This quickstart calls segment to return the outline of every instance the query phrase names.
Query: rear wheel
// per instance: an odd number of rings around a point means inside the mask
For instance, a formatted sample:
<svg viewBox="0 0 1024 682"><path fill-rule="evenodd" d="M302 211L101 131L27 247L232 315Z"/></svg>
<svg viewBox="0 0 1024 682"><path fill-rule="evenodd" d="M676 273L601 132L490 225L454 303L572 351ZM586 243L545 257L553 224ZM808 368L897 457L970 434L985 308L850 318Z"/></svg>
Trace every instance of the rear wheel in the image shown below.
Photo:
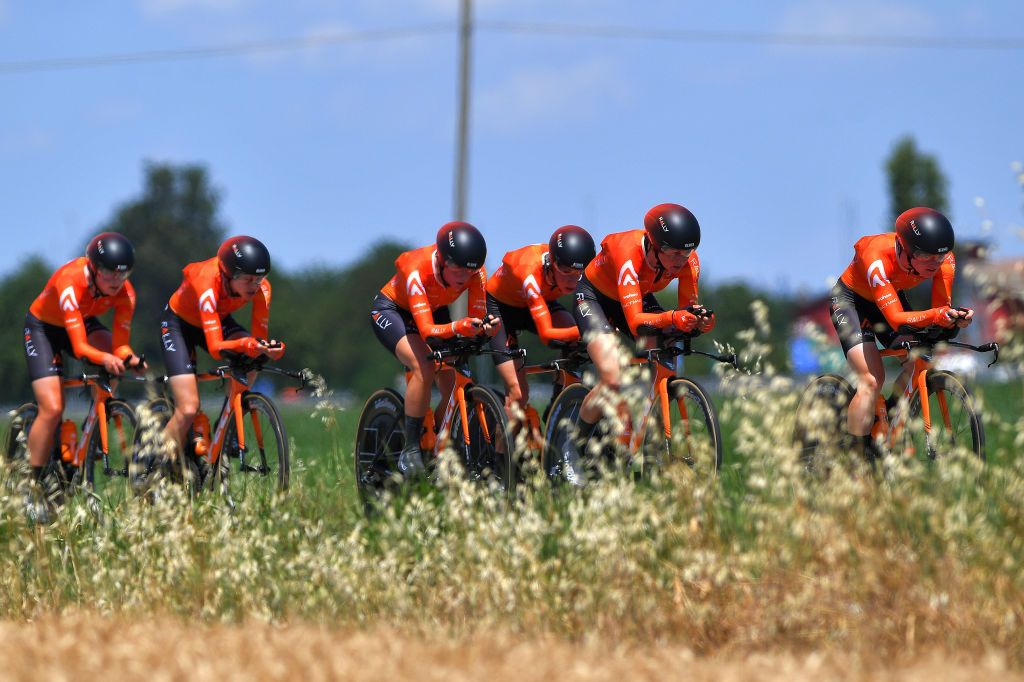
<svg viewBox="0 0 1024 682"><path fill-rule="evenodd" d="M147 494L160 480L165 478L174 483L181 483L186 480L194 482L189 488L191 493L195 493L202 478L194 457L187 453L184 459L184 469L180 458L172 457L174 447L164 441L163 431L174 410L172 403L163 397L150 400L135 411L138 422L129 470L129 479L133 492L137 495Z"/></svg>
<svg viewBox="0 0 1024 682"><path fill-rule="evenodd" d="M452 446L460 455L460 462L468 479L492 484L509 493L514 489L517 473L512 440L510 436L503 402L496 393L486 387L472 386L466 392L469 444L465 444L461 417L457 410L452 422L450 438Z"/></svg>
<svg viewBox="0 0 1024 682"><path fill-rule="evenodd" d="M271 487L280 494L287 491L290 478L289 444L283 423L275 405L267 396L256 392L247 392L241 397L243 430L240 439L234 414L229 413L221 452L216 467L221 491L230 495L232 500L244 500L248 495L265 493Z"/></svg>
<svg viewBox="0 0 1024 682"><path fill-rule="evenodd" d="M580 410L583 401L590 389L582 384L574 384L564 388L549 407L545 430L545 445L543 459L543 469L553 483L565 480L562 464L576 453L585 458L587 448L582 448L575 441Z"/></svg>
<svg viewBox="0 0 1024 682"><path fill-rule="evenodd" d="M953 374L943 371L930 371L926 379L930 412L931 430L925 434L921 420L921 395L915 391L908 407L909 420L904 423L903 444L906 454L930 461L942 461L957 457L975 457L985 462L984 431L982 421L971 394L964 384Z"/></svg>
<svg viewBox="0 0 1024 682"><path fill-rule="evenodd" d="M136 439L137 423L135 412L129 404L120 400L108 399L106 405L108 452L104 453L98 424L93 428L83 468L85 483L88 488L97 492L113 492L116 487L122 487L127 479L132 450Z"/></svg>
<svg viewBox="0 0 1024 682"><path fill-rule="evenodd" d="M4 452L9 469L8 485L13 489L28 479L30 473L28 437L38 414L38 406L33 403L25 403L13 413L7 435ZM59 425L54 434L54 445L41 477L41 488L48 503L55 507L63 504L75 471L74 467L63 462L60 457Z"/></svg>
<svg viewBox="0 0 1024 682"><path fill-rule="evenodd" d="M397 391L390 389L380 389L372 394L365 403L358 422L354 455L355 477L359 498L366 511L370 511L380 500L386 490L397 488L401 478L397 472L397 461L405 445L404 422L404 401Z"/></svg>
<svg viewBox="0 0 1024 682"><path fill-rule="evenodd" d="M854 390L846 379L839 375L830 374L817 377L804 389L797 409L794 439L799 448L801 463L808 472L827 476L833 466L840 462L851 463L850 458L857 445L847 430L847 417L849 405L854 395Z"/></svg>

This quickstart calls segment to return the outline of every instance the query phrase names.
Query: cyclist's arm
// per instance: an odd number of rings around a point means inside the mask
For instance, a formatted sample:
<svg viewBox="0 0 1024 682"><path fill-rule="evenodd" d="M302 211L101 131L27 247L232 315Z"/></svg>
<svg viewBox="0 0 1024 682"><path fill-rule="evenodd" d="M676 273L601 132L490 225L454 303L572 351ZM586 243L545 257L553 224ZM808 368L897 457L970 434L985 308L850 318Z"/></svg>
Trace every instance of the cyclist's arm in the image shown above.
<svg viewBox="0 0 1024 682"><path fill-rule="evenodd" d="M891 283L887 281L881 284L877 284L872 290L875 296L875 301L890 327L898 332L902 332L920 329L936 324L947 327L953 324L946 314L949 309L949 305L943 305L923 311L908 311L904 310L896 290Z"/></svg>
<svg viewBox="0 0 1024 682"><path fill-rule="evenodd" d="M399 265L397 281L405 283L409 310L423 339L428 341L432 339L448 339L456 336L455 323L435 324L431 306L420 277L417 270L407 274Z"/></svg>
<svg viewBox="0 0 1024 682"><path fill-rule="evenodd" d="M486 304L486 286L487 278L485 269L481 267L472 277L468 286L468 294L467 317L482 319L487 315Z"/></svg>
<svg viewBox="0 0 1024 682"><path fill-rule="evenodd" d="M635 277L625 277L620 274L617 287L618 298L622 306L627 323L632 333L638 335L641 327L657 329L664 329L672 325L672 310L658 313L643 313L642 293ZM624 271L628 265L630 270L635 273L636 269L629 260L619 267L620 273Z"/></svg>
<svg viewBox="0 0 1024 682"><path fill-rule="evenodd" d="M114 311L112 337L112 353L122 360L127 360L135 354L130 345L131 324L135 307L135 295L134 290L129 282L125 282L124 286L118 294L114 304Z"/></svg>
<svg viewBox="0 0 1024 682"><path fill-rule="evenodd" d="M262 283L260 292L254 297L253 303L251 327L253 336L260 339L269 339L269 311L271 300L271 289L269 281L264 279Z"/></svg>
<svg viewBox="0 0 1024 682"><path fill-rule="evenodd" d="M216 299L213 297L211 288L211 305L202 307L200 311L200 316L204 335L209 353L216 360L221 360L223 351L242 353L251 356L258 355L258 345L254 336L246 336L231 340L224 340L220 317L217 311Z"/></svg>
<svg viewBox="0 0 1024 682"><path fill-rule="evenodd" d="M955 270L955 260L951 253L943 262L938 273L932 278L932 307L935 308L952 305L952 292Z"/></svg>
<svg viewBox="0 0 1024 682"><path fill-rule="evenodd" d="M547 301L543 297L539 296L531 289L524 287L524 291L530 304L529 311L536 327L538 336L546 346L552 341L571 342L579 341L580 335L578 328L574 325L569 327L557 327L553 325Z"/></svg>
<svg viewBox="0 0 1024 682"><path fill-rule="evenodd" d="M73 310L64 309L63 314L64 326L70 340L73 353L76 357L97 365L103 365L103 359L108 354L88 343L88 336L85 330L84 319L76 304Z"/></svg>

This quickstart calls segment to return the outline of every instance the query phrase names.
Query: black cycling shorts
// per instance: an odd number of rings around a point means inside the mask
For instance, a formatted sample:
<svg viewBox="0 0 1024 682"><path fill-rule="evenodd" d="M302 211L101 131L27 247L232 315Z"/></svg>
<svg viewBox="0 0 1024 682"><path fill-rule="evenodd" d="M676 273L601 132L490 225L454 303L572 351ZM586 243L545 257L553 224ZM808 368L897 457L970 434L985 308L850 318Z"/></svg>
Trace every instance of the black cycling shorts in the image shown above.
<svg viewBox="0 0 1024 682"><path fill-rule="evenodd" d="M24 329L24 347L30 381L51 376L61 376L63 367L61 354L65 352L73 355L71 341L64 327L44 323L30 312L26 315ZM86 334L90 335L96 331L103 330L110 331L96 317L85 317L84 324Z"/></svg>
<svg viewBox="0 0 1024 682"><path fill-rule="evenodd" d="M178 316L168 305L165 309L161 322L161 335L164 363L169 377L196 373L196 347L200 347L209 352L203 330L187 322ZM229 314L221 319L222 335L224 339L232 339L250 333Z"/></svg>
<svg viewBox="0 0 1024 682"><path fill-rule="evenodd" d="M490 348L495 351L504 351L510 349L518 348L518 333L522 331L537 333L536 326L529 308L512 306L505 304L488 293L486 299L487 313L501 318L501 325L497 332L491 339L489 343ZM558 312L567 312L564 307L559 301L550 301L547 306L552 317ZM496 366L512 360L509 356L495 354L491 356Z"/></svg>
<svg viewBox="0 0 1024 682"><path fill-rule="evenodd" d="M832 322L845 354L851 349L865 342L874 343L878 341L885 347L889 346L900 336L889 325L877 304L861 296L840 280L832 288L830 309ZM899 300L905 311L912 309L904 293L901 290L898 294Z"/></svg>
<svg viewBox="0 0 1024 682"><path fill-rule="evenodd" d="M602 294L584 274L576 288L573 315L582 337L587 343L596 334L619 330L631 338L635 338L630 330L621 302ZM664 309L658 302L653 293L648 293L642 298L643 313L664 313Z"/></svg>
<svg viewBox="0 0 1024 682"><path fill-rule="evenodd" d="M397 345L401 339L408 335L420 335L411 313L400 306L382 293L378 293L371 306L370 315L376 337L391 353L395 355ZM450 312L447 306L442 306L433 311L433 318L436 324L445 324L451 322Z"/></svg>

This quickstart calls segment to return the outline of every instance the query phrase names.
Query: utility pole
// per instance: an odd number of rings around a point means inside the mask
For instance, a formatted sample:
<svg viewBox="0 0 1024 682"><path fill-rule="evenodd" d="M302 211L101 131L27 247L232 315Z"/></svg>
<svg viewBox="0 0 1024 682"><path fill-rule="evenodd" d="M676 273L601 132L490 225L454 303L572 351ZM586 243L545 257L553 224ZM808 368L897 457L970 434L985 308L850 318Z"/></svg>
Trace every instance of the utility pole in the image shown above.
<svg viewBox="0 0 1024 682"><path fill-rule="evenodd" d="M453 212L455 220L462 221L466 220L468 148L470 105L472 28L472 0L461 0L459 22L459 96L456 139L456 150ZM464 294L452 304L452 317L458 319L465 316L468 310L467 296Z"/></svg>
<svg viewBox="0 0 1024 682"><path fill-rule="evenodd" d="M469 117L471 74L472 16L472 0L461 0L460 6L459 89L459 104L457 125L455 182L454 193L454 220L465 220L466 208L466 195L468 152Z"/></svg>

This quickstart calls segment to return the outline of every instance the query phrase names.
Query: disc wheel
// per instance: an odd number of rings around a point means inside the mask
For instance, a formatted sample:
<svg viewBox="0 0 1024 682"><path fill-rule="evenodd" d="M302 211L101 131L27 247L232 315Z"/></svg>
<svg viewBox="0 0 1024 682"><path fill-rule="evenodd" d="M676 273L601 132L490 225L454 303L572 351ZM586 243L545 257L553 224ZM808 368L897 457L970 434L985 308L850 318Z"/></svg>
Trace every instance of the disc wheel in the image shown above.
<svg viewBox="0 0 1024 682"><path fill-rule="evenodd" d="M400 477L397 473L398 458L405 445L404 424L404 400L394 389L380 389L370 396L362 409L356 431L356 438L354 454L355 480L360 501L365 511L370 512L387 490L396 488L400 483Z"/></svg>
<svg viewBox="0 0 1024 682"><path fill-rule="evenodd" d="M837 463L850 463L851 454L857 450L853 437L847 432L847 417L849 405L854 395L854 389L844 377L833 374L816 377L804 390L797 408L794 435L802 465L808 472L826 476Z"/></svg>

